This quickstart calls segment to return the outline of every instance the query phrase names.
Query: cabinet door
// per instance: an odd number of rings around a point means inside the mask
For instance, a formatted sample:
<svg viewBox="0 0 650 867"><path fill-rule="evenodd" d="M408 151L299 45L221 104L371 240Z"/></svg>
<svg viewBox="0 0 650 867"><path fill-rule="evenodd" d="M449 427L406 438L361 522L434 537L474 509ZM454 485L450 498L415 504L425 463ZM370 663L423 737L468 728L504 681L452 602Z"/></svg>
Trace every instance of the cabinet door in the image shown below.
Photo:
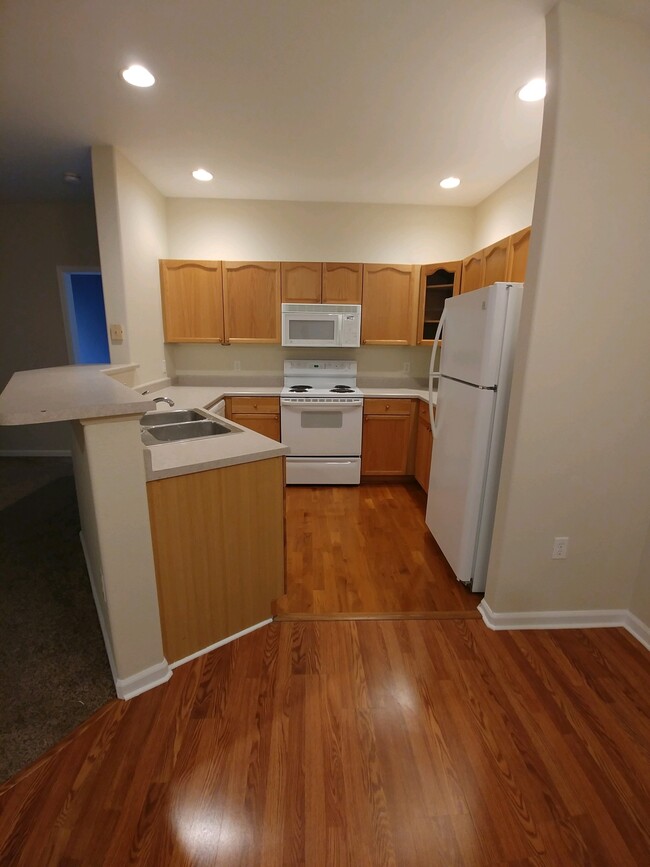
<svg viewBox="0 0 650 867"><path fill-rule="evenodd" d="M507 237L484 249L485 270L484 273L484 285L491 285L496 282L505 281L507 277L510 248L510 237Z"/></svg>
<svg viewBox="0 0 650 867"><path fill-rule="evenodd" d="M272 439L280 441L280 421L279 398L271 396L260 397L252 396L250 397L232 397L226 399L226 417L248 428Z"/></svg>
<svg viewBox="0 0 650 867"><path fill-rule="evenodd" d="M462 262L456 261L422 266L420 274L420 300L417 339L418 344L432 344L446 299L460 293Z"/></svg>
<svg viewBox="0 0 650 867"><path fill-rule="evenodd" d="M419 413L415 457L415 468L414 472L416 480L425 491L428 491L433 442L432 432L428 417L428 406L423 404L426 414Z"/></svg>
<svg viewBox="0 0 650 867"><path fill-rule="evenodd" d="M532 228L528 227L511 236L510 253L508 267L507 280L515 282L524 282L525 278L531 229Z"/></svg>
<svg viewBox="0 0 650 867"><path fill-rule="evenodd" d="M357 263L324 263L322 281L322 303L345 304L361 304L362 292L363 266Z"/></svg>
<svg viewBox="0 0 650 867"><path fill-rule="evenodd" d="M413 428L413 402L409 399L373 399L364 400L364 414L362 444L362 460L361 475L396 476L406 475L409 470L409 461Z"/></svg>
<svg viewBox="0 0 650 867"><path fill-rule="evenodd" d="M222 343L224 339L222 291L222 264L216 261L160 260L160 275L162 308L165 342L205 342Z"/></svg>
<svg viewBox="0 0 650 867"><path fill-rule="evenodd" d="M364 265L363 284L362 323L361 344L383 344L414 345L415 341L417 306L416 301L417 282L416 278L418 267L407 265L374 265Z"/></svg>
<svg viewBox="0 0 650 867"><path fill-rule="evenodd" d="M280 264L276 262L223 262L224 319L225 343L281 343L281 333Z"/></svg>
<svg viewBox="0 0 650 867"><path fill-rule="evenodd" d="M475 253L463 260L461 283L461 293L475 290L485 285L484 279L485 269L485 264L483 254L483 250Z"/></svg>
<svg viewBox="0 0 650 867"><path fill-rule="evenodd" d="M322 267L321 263L292 262L281 264L282 301L286 303L320 303L321 297Z"/></svg>

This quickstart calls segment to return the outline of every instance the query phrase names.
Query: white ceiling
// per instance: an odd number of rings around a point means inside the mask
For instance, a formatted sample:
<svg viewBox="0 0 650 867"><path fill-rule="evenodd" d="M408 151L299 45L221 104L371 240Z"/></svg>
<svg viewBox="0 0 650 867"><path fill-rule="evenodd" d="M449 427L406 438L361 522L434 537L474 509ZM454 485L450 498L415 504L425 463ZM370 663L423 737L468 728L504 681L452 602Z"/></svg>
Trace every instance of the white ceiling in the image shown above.
<svg viewBox="0 0 650 867"><path fill-rule="evenodd" d="M109 0L3 0L0 15L1 44L0 144L3 160L0 194L4 199L48 199L90 194L90 145L111 144L124 153L165 196L433 204L475 205L538 156L543 106L519 102L514 92L530 78L545 75L545 13L555 0ZM146 65L158 79L154 88L143 90L126 86L118 72L134 61ZM85 180L78 191L61 182L65 170L79 171ZM196 183L189 173L199 165L215 173L211 184ZM464 182L456 191L441 191L438 181L453 173Z"/></svg>

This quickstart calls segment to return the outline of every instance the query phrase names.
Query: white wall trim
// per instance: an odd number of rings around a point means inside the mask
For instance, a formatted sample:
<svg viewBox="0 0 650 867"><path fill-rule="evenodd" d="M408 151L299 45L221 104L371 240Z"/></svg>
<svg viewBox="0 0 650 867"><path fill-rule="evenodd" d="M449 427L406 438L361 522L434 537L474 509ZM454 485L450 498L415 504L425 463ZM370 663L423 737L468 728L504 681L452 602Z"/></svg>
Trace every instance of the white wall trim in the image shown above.
<svg viewBox="0 0 650 867"><path fill-rule="evenodd" d="M169 665L170 669L174 669L184 664L242 637L254 631L272 623L273 619L269 618L215 643L181 659L173 662Z"/></svg>
<svg viewBox="0 0 650 867"><path fill-rule="evenodd" d="M623 627L634 637L647 648L650 649L650 629L634 615L626 609L524 612L494 612L484 598L477 607L485 624L493 630L552 629L594 628Z"/></svg>
<svg viewBox="0 0 650 867"><path fill-rule="evenodd" d="M164 658L162 661L127 678L123 679L115 679L116 690L118 698L126 700L130 699L167 681L172 677L172 669Z"/></svg>
<svg viewBox="0 0 650 867"><path fill-rule="evenodd" d="M70 449L57 450L39 449L8 449L4 450L0 450L0 457L71 457L72 453Z"/></svg>
<svg viewBox="0 0 650 867"><path fill-rule="evenodd" d="M623 625L631 635L635 638L649 650L650 650L650 627L647 625L631 612L627 611L626 614L626 621Z"/></svg>
<svg viewBox="0 0 650 867"><path fill-rule="evenodd" d="M102 607L99 602L96 591L96 583L84 540L83 532L79 532L80 539L99 622L116 691L117 697L126 700L135 696L169 680L173 672L165 659L160 662L129 677L121 679L117 677L115 661L111 642Z"/></svg>

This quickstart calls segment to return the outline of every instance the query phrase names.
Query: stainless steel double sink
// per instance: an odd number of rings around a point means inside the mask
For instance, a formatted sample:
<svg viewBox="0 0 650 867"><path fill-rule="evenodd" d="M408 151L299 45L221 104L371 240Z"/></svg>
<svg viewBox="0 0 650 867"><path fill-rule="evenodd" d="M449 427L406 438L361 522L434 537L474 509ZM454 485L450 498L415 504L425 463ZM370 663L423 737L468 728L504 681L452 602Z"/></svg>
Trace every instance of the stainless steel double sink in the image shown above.
<svg viewBox="0 0 650 867"><path fill-rule="evenodd" d="M223 421L218 421L198 410L179 409L166 411L153 411L145 413L140 419L142 444L149 445L156 445L161 443L180 442L192 439L197 439L241 433L239 429L232 427Z"/></svg>

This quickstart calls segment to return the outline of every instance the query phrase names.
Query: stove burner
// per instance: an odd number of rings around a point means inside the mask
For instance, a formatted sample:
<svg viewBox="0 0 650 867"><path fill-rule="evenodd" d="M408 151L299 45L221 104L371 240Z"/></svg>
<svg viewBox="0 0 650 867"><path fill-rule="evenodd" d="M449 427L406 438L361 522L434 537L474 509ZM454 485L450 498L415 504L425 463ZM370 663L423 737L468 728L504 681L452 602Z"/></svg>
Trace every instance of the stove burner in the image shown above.
<svg viewBox="0 0 650 867"><path fill-rule="evenodd" d="M313 387L309 385L296 385L289 388L290 393L301 393L309 391Z"/></svg>
<svg viewBox="0 0 650 867"><path fill-rule="evenodd" d="M354 393L354 389L349 386L345 385L337 385L330 389L330 392L335 393L341 393L343 394Z"/></svg>

